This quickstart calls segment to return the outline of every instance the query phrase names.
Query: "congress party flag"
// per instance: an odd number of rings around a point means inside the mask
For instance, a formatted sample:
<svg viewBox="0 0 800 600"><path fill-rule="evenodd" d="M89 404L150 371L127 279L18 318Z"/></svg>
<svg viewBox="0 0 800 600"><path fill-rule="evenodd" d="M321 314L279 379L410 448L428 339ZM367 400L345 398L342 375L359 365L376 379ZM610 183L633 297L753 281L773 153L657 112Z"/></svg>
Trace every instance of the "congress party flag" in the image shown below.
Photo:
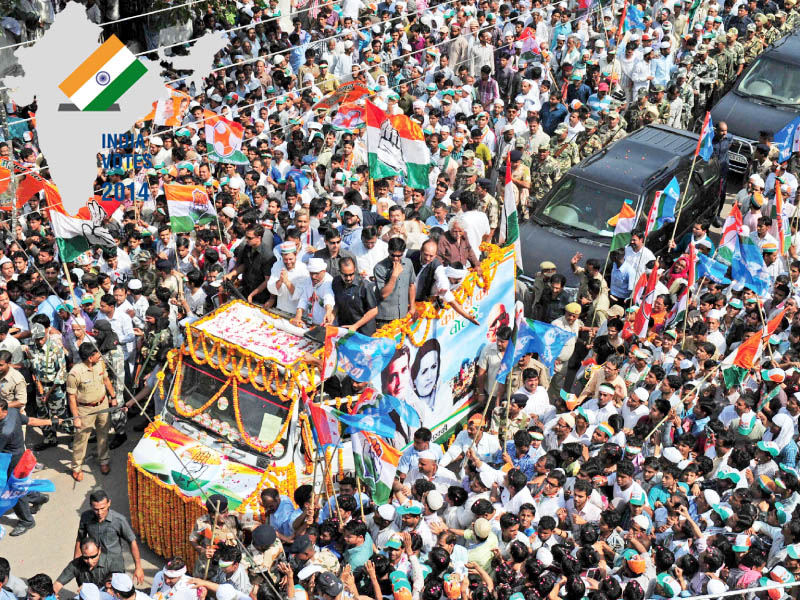
<svg viewBox="0 0 800 600"><path fill-rule="evenodd" d="M649 275L642 302L635 316L633 332L636 336L643 340L646 338L655 298L655 290L658 280L658 259L657 259Z"/></svg>
<svg viewBox="0 0 800 600"><path fill-rule="evenodd" d="M365 108L355 103L345 103L340 106L337 112L334 116L331 123L334 130L352 131L365 126L364 116L365 112Z"/></svg>
<svg viewBox="0 0 800 600"><path fill-rule="evenodd" d="M762 345L762 335L759 331L752 334L735 349L725 357L721 363L721 367L726 387L731 387L735 385L740 385L745 379L750 369L752 369L761 353Z"/></svg>
<svg viewBox="0 0 800 600"><path fill-rule="evenodd" d="M112 35L59 84L59 88L80 111L106 111L147 72L147 68L120 40L117 36Z"/></svg>
<svg viewBox="0 0 800 600"><path fill-rule="evenodd" d="M401 455L401 451L395 448L383 438L369 432L361 431L351 435L352 450L356 475L370 490L373 501L378 505L386 504L390 499L392 487Z"/></svg>
<svg viewBox="0 0 800 600"><path fill-rule="evenodd" d="M210 161L240 165L246 165L250 162L241 150L244 129L241 124L227 119L207 110L204 113L206 142L209 152L208 157Z"/></svg>
<svg viewBox="0 0 800 600"><path fill-rule="evenodd" d="M81 208L75 216L70 215L65 211L58 190L49 183L44 189L53 233L56 239L60 260L64 262L72 262L79 256L94 246L106 247L110 248L116 246L116 242L104 224L106 214L103 208L93 199L88 202L86 206Z"/></svg>
<svg viewBox="0 0 800 600"><path fill-rule="evenodd" d="M370 381L382 371L389 364L396 350L396 343L393 338L377 338L363 335L357 332L351 332L339 339L336 344L338 355L338 369L349 375L354 381L363 382Z"/></svg>
<svg viewBox="0 0 800 600"><path fill-rule="evenodd" d="M157 125L172 127L180 127L188 110L188 107L191 101L191 97L183 92L174 89L169 86L165 86L165 95L157 101L153 103L153 109L143 120L147 121L151 120Z"/></svg>
<svg viewBox="0 0 800 600"><path fill-rule="evenodd" d="M170 225L173 231L177 233L193 231L196 225L204 225L217 219L216 209L208 194L203 186L193 185L167 184L164 188L170 219Z"/></svg>
<svg viewBox="0 0 800 600"><path fill-rule="evenodd" d="M737 248L739 236L742 230L743 224L742 216L737 202L734 202L730 212L725 221L723 227L722 235L717 252L720 261L725 264L730 265Z"/></svg>
<svg viewBox="0 0 800 600"><path fill-rule="evenodd" d="M388 115L367 99L366 104L367 147L370 175L377 179L402 175L407 185L415 189L428 189L431 162L429 149L425 142L421 126L406 115Z"/></svg>
<svg viewBox="0 0 800 600"><path fill-rule="evenodd" d="M713 152L713 142L714 136L713 123L709 112L706 112L705 118L703 124L695 153L695 157L700 156L705 161L709 161Z"/></svg>
<svg viewBox="0 0 800 600"><path fill-rule="evenodd" d="M504 200L499 237L500 244L504 246L514 246L517 266L522 268L522 256L519 233L519 222L516 202L515 185L512 180L512 174L510 156L510 150L506 162L506 168L504 194Z"/></svg>
<svg viewBox="0 0 800 600"><path fill-rule="evenodd" d="M670 329L673 325L682 321L685 317L688 306L689 287L685 287L676 303L672 307L666 319L666 323L664 329L666 330Z"/></svg>
<svg viewBox="0 0 800 600"><path fill-rule="evenodd" d="M608 221L609 226L614 226L614 232L609 252L629 245L636 220L636 214L631 205L631 200L625 200L619 213Z"/></svg>

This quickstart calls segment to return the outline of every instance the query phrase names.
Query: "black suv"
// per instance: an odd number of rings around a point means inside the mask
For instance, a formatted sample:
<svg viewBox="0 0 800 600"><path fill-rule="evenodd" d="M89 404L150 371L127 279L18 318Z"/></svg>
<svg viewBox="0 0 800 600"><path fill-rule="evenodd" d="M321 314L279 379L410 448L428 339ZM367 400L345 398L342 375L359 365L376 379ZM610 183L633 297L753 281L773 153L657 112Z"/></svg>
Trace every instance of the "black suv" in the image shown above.
<svg viewBox="0 0 800 600"><path fill-rule="evenodd" d="M661 125L642 128L589 157L563 175L533 213L531 220L521 226L521 242L524 272L529 277L539 270L539 262L547 260L554 262L559 272L567 276L568 286L575 286L576 279L570 270L570 260L576 252L581 252L585 258L597 258L602 262L606 260L613 232L606 222L621 211L624 200L631 200L637 215L637 225L642 228L657 191L662 191L675 175L684 193L698 138L698 134ZM716 159L706 162L698 158L678 226L676 241L691 228L694 221L702 217L713 218L717 205L719 184L719 167ZM674 225L667 224L650 234L646 245L657 254L665 250Z"/></svg>
<svg viewBox="0 0 800 600"><path fill-rule="evenodd" d="M713 123L725 121L733 138L729 153L730 171L743 175L758 141L760 130L776 134L800 114L800 32L795 31L776 42L759 56L743 74L732 90L725 95L711 111Z"/></svg>

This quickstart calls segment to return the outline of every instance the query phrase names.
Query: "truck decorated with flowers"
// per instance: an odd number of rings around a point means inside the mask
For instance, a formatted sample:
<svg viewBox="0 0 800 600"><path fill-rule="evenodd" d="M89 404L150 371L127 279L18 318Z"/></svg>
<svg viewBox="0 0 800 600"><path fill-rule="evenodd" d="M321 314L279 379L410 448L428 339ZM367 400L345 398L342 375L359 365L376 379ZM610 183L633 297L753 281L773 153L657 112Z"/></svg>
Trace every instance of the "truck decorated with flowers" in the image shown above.
<svg viewBox="0 0 800 600"><path fill-rule="evenodd" d="M337 376L335 346L325 344L326 328L298 328L281 314L235 299L186 326L184 344L170 353L154 393L165 404L127 459L131 521L137 533L159 556L184 556L190 563L196 557L187 537L196 519L205 513L204 499L217 492L228 497L229 506L244 522L261 519L260 491L273 487L290 496L299 484L313 481L315 440L302 397L320 400L323 377ZM430 427L436 440L444 443L467 417L472 399L472 382L481 348L494 340L497 328L513 320L515 264L513 249L487 245L480 272L471 272L454 291L455 299L481 323L474 326L450 307L418 302L416 319L400 318L377 331L375 336L395 339L396 353L382 372L368 383L370 388L401 400L418 416L412 423L397 422L397 435L390 442L401 448L410 441L416 426ZM328 448L320 464L329 464L331 473L341 473L353 464L348 437L339 449ZM325 393L324 403L346 412L360 403L357 396L331 398ZM325 487L330 490L333 478L328 478Z"/></svg>

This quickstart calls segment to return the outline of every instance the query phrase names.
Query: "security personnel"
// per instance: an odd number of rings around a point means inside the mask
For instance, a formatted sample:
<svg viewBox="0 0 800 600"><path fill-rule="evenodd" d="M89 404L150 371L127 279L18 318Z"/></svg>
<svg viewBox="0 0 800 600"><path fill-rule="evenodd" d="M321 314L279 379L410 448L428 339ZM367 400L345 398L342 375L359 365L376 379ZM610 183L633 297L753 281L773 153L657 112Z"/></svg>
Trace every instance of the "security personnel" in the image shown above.
<svg viewBox="0 0 800 600"><path fill-rule="evenodd" d="M594 119L589 118L584 122L585 130L579 133L575 140L578 147L580 161L587 158L602 148L602 141L597 132L598 124Z"/></svg>
<svg viewBox="0 0 800 600"><path fill-rule="evenodd" d="M67 373L66 368L66 353L62 345L50 336L42 325L37 323L31 327L31 336L33 343L29 345L31 370L34 380L36 394L37 416L42 419L57 418L63 419L67 417L67 406L64 388ZM35 446L33 450L40 451L57 445L56 429L52 427L43 427L43 441Z"/></svg>
<svg viewBox="0 0 800 600"><path fill-rule="evenodd" d="M110 458L108 444L108 435L110 419L106 409L116 406L117 402L113 385L108 376L99 350L90 342L85 342L78 348L81 362L73 366L67 377L66 392L73 423L77 431L73 441L72 476L75 481L83 481L82 467L90 435L94 429L97 435L97 453L103 475L110 473Z"/></svg>
<svg viewBox="0 0 800 600"><path fill-rule="evenodd" d="M717 66L717 78L714 84L713 99L715 102L721 97L723 90L729 79L733 65L732 64L733 56L727 52L727 37L723 34L719 34L714 40L715 48L713 54L713 58Z"/></svg>
<svg viewBox="0 0 800 600"><path fill-rule="evenodd" d="M728 50L732 53L733 57L732 67L728 84L731 85L742 72L745 64L745 54L744 47L741 42L738 41L738 30L732 27L728 29L726 36Z"/></svg>
<svg viewBox="0 0 800 600"><path fill-rule="evenodd" d="M627 122L627 126L626 131L630 133L637 130L643 126L643 119L645 111L649 108L650 104L647 97L647 92L646 88L639 88L637 91L637 99L635 103L631 105L625 113L625 119Z"/></svg>
<svg viewBox="0 0 800 600"><path fill-rule="evenodd" d="M214 564L213 557L220 545L237 545L237 540L241 539L241 526L236 516L228 511L228 501L226 497L220 494L211 494L206 501L207 514L202 515L197 519L189 536L189 540L199 557L195 562L193 573L195 577L203 577L213 581L220 567Z"/></svg>
<svg viewBox="0 0 800 600"><path fill-rule="evenodd" d="M561 123L556 127L554 135L550 143L550 152L552 157L557 163L561 173L566 173L571 167L579 162L579 156L578 149L575 143L567 140L568 128L567 124Z"/></svg>
<svg viewBox="0 0 800 600"><path fill-rule="evenodd" d="M561 175L559 164L550 156L550 148L546 145L539 146L537 159L531 165L530 171L531 183L531 198L537 201L530 203L535 207L541 201Z"/></svg>
<svg viewBox="0 0 800 600"><path fill-rule="evenodd" d="M670 103L665 97L665 89L663 85L657 84L652 86L653 95L652 102L657 112L658 117L657 118L659 123L664 124L668 123L670 112Z"/></svg>
<svg viewBox="0 0 800 600"><path fill-rule="evenodd" d="M683 107L681 117L681 127L684 129L689 129L689 123L691 118L695 100L695 96L693 87L688 81L688 72L684 67L680 67L676 72L676 84L678 88L680 97L683 102Z"/></svg>
<svg viewBox="0 0 800 600"><path fill-rule="evenodd" d="M762 40L756 34L756 25L752 23L747 26L747 37L744 44L745 60L745 64L750 64L762 52L763 48Z"/></svg>
<svg viewBox="0 0 800 600"><path fill-rule="evenodd" d="M715 82L717 81L717 65L715 61L708 56L709 47L704 44L697 45L697 52L695 56L691 71L696 78L696 83L699 91L696 97L695 110L695 116L702 114L711 98Z"/></svg>
<svg viewBox="0 0 800 600"><path fill-rule="evenodd" d="M610 112L608 116L608 122L603 125L598 131L603 143L603 147L607 146L616 141L625 137L626 133L625 127L621 122L621 114L615 110Z"/></svg>

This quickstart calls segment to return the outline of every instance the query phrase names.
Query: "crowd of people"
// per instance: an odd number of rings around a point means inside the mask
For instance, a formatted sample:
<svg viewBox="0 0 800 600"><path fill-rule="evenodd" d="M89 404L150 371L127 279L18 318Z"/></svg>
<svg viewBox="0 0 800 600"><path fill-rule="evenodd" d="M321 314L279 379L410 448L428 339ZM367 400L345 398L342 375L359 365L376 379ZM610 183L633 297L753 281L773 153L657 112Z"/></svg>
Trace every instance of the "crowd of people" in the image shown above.
<svg viewBox="0 0 800 600"><path fill-rule="evenodd" d="M652 122L691 129L761 52L800 24L794 0L648 1L639 3L460 0L297 2L285 16L278 1L222 2L219 11L192 8L192 39L210 31L227 30L231 44L218 54L201 90L163 62L165 79L193 98L184 121L175 128L139 121L131 131L146 138L153 169L99 168L95 185L124 183L127 197L103 223L117 246L91 249L67 265L61 260L43 197L27 199L16 222L0 221L0 450L12 453L12 470L25 448L24 424L43 428L34 449L42 461L58 443L71 446L70 473L80 483L90 437L95 433L101 474L109 473L130 428L127 416L154 387L157 368L183 340L183 326L234 296L279 311L297 325L339 325L366 334L416 311L415 302L434 298L473 320L451 293L471 270L481 269L482 243L502 240L502 180L508 160L518 212L527 220L561 175L589 155ZM559 354L553 373L533 355L522 356L504 384L493 385L513 330L504 326L480 356L475 407L464 429L443 449L422 426L400 460L389 503L377 506L349 474L337 482L335 499L319 507L312 486L302 485L289 497L269 488L261 491L262 524L244 525L217 495L188 536L199 558L170 556L148 593L155 600L215 597L219 600L394 598L398 600L637 600L723 594L729 590L766 600L798 596L791 584L800 576L800 524L793 518L800 496L796 443L800 413L800 236L793 218L787 247L776 238L775 192L778 185L787 207L796 205L798 161L781 161L765 130L735 200L744 218L742 231L762 252L770 284L761 296L741 283L703 279L694 285L685 315L672 311L691 279L692 252L715 256L709 222L695 222L691 232L654 256L641 230L604 265L576 254L569 275L544 261L521 296L527 315L577 334ZM21 581L0 558L0 594L43 600L75 582L83 600L142 598L143 570L134 532L102 491L93 492L78 529L74 557L56 577L58 567ZM370 89L370 100L390 115L405 114L418 123L430 153L429 187L414 190L400 176L371 180L364 127L333 126L337 110L313 108L323 96L354 80ZM10 104L0 154L49 177L33 123L36 106ZM189 233L173 233L163 186L172 183L203 185L216 206L217 218ZM242 124L246 166L210 161L203 120L206 109ZM9 15L0 25L24 39L37 37L63 5L56 1ZM637 283L655 267L661 270L646 335L635 329ZM760 351L744 377L732 383L721 360L758 334ZM725 205L730 137L725 122L716 123L713 159L721 168L720 212ZM26 533L49 496L30 494L19 500L13 537ZM157 50L149 17L116 32L145 51ZM96 23L115 6L89 0L87 7ZM122 551L127 545L134 559L134 573L126 574ZM577 293L566 289L567 276L579 278Z"/></svg>

